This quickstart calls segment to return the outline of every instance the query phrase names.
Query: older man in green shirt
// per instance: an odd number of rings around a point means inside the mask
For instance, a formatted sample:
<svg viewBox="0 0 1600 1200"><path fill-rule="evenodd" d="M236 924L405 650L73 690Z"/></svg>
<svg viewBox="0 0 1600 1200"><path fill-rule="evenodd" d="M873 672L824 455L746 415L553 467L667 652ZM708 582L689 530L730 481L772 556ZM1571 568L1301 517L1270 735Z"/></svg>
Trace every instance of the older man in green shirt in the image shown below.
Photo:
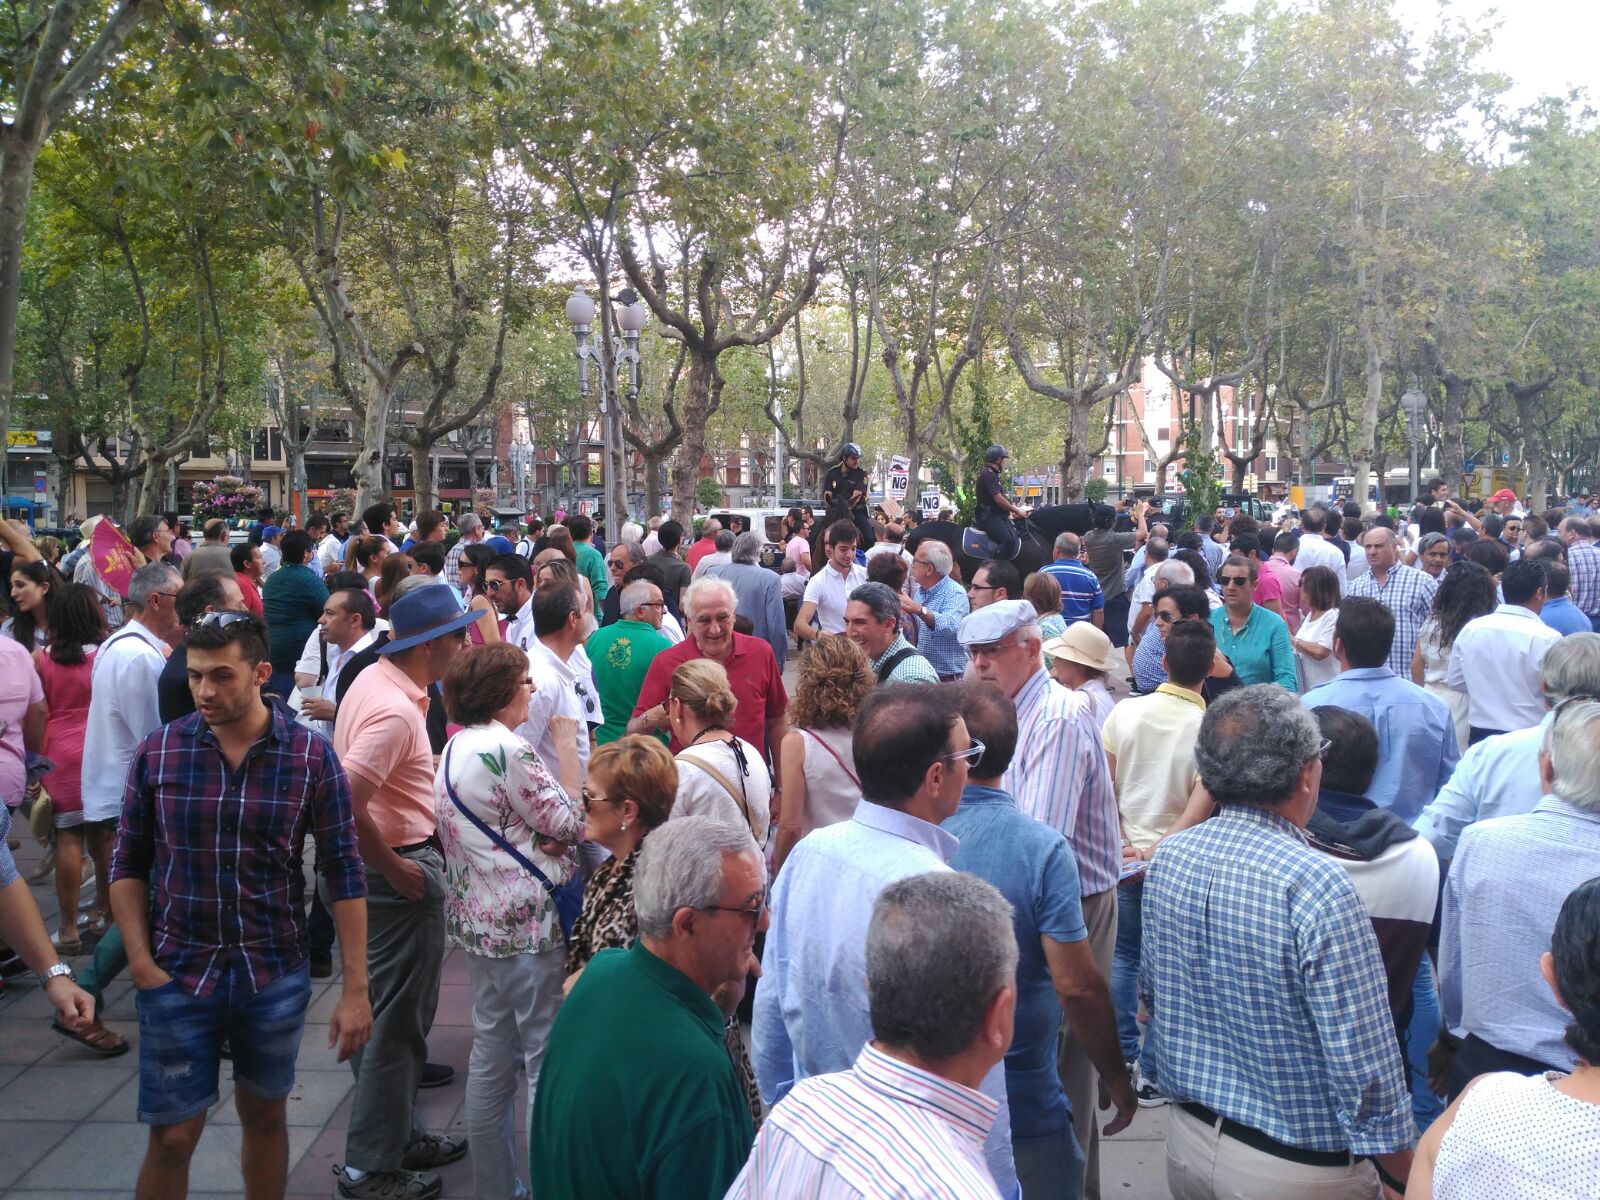
<svg viewBox="0 0 1600 1200"><path fill-rule="evenodd" d="M606 721L595 730L596 745L606 744L623 737L649 668L657 655L673 644L659 631L665 609L661 588L648 580L638 579L623 585L619 608L621 619L590 634L585 646ZM666 745L665 733L655 734Z"/></svg>
<svg viewBox="0 0 1600 1200"><path fill-rule="evenodd" d="M741 1169L755 1137L751 1114L724 1040L727 1013L736 1008L751 963L754 936L767 927L765 863L747 829L702 817L684 817L653 830L642 843L633 882L640 940L630 949L601 950L583 970L554 1022L534 1104L530 1154L533 1195L578 1200L720 1200Z"/></svg>

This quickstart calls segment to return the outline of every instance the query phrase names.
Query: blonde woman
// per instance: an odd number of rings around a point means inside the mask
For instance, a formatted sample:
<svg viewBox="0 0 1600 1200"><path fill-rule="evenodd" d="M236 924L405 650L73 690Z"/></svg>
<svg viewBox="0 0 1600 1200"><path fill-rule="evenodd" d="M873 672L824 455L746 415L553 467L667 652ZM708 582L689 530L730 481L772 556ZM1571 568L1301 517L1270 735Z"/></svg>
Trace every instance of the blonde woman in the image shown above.
<svg viewBox="0 0 1600 1200"><path fill-rule="evenodd" d="M673 738L684 747L676 756L679 778L673 817L701 815L749 828L758 846L765 848L769 835L772 794L771 778L759 749L734 735L726 726L738 705L723 665L704 658L685 663L674 670L667 700L668 718Z"/></svg>

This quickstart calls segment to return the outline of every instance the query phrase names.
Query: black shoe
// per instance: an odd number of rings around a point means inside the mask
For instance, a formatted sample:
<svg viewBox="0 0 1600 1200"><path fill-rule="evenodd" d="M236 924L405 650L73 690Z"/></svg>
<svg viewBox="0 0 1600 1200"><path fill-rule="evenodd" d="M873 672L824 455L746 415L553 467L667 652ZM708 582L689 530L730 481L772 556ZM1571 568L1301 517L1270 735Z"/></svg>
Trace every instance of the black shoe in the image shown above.
<svg viewBox="0 0 1600 1200"><path fill-rule="evenodd" d="M453 1067L443 1064L428 1062L423 1067L418 1087L426 1089L442 1087L452 1083L455 1073Z"/></svg>
<svg viewBox="0 0 1600 1200"><path fill-rule="evenodd" d="M319 959L312 957L309 964L309 977L313 979L326 979L332 977L333 969L331 959Z"/></svg>
<svg viewBox="0 0 1600 1200"><path fill-rule="evenodd" d="M468 1137L443 1134L425 1134L406 1145L401 1166L408 1171L425 1171L458 1161L466 1155L468 1150Z"/></svg>

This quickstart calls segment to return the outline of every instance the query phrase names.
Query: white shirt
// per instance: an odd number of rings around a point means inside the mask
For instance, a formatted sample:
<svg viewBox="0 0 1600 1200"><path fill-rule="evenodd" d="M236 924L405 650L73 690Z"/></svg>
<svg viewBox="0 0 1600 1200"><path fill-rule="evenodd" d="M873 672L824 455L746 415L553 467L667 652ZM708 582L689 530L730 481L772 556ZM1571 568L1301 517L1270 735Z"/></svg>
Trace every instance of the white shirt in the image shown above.
<svg viewBox="0 0 1600 1200"><path fill-rule="evenodd" d="M691 577L692 581L701 578L709 567L731 563L731 552L714 551L704 556L694 567Z"/></svg>
<svg viewBox="0 0 1600 1200"><path fill-rule="evenodd" d="M739 738L748 774L742 774L730 743L706 739L676 755L678 771L678 789L670 817L708 816L729 824L749 827L758 845L765 847L770 826L771 779L760 750ZM706 763L725 778L744 802L743 806L716 777L701 766Z"/></svg>
<svg viewBox="0 0 1600 1200"><path fill-rule="evenodd" d="M321 573L325 575L342 567L344 550L344 543L330 532L317 545L316 554Z"/></svg>
<svg viewBox="0 0 1600 1200"><path fill-rule="evenodd" d="M1341 552L1321 535L1304 533L1299 540L1299 548L1294 566L1303 571L1313 566L1322 566L1330 568L1338 578L1341 595L1347 583L1347 563Z"/></svg>
<svg viewBox="0 0 1600 1200"><path fill-rule="evenodd" d="M663 610L662 615L662 621L659 630L673 645L679 644L684 640L685 634L683 629L677 618L670 612Z"/></svg>
<svg viewBox="0 0 1600 1200"><path fill-rule="evenodd" d="M1327 648L1330 652L1325 658L1317 659L1296 649L1296 657L1299 668L1302 693L1333 680L1340 672L1339 660L1332 652L1335 630L1339 609L1335 607L1326 611L1319 616L1304 621L1293 639Z"/></svg>
<svg viewBox="0 0 1600 1200"><path fill-rule="evenodd" d="M141 739L161 726L157 685L166 660L167 647L163 641L137 620L132 620L115 635L107 639L93 659L92 696L85 730L82 775L83 820L93 822L120 818L129 764Z"/></svg>
<svg viewBox="0 0 1600 1200"><path fill-rule="evenodd" d="M263 579L278 569L282 561L282 553L280 547L264 541L260 547L263 560Z"/></svg>
<svg viewBox="0 0 1600 1200"><path fill-rule="evenodd" d="M843 633L845 608L850 593L867 581L865 568L854 563L844 575L830 562L821 570L814 573L806 586L803 596L803 603L815 603L818 623L822 633L833 634Z"/></svg>
<svg viewBox="0 0 1600 1200"><path fill-rule="evenodd" d="M1561 640L1561 633L1545 624L1535 612L1519 605L1501 604L1495 611L1467 622L1455 639L1446 678L1447 685L1467 693L1471 727L1507 732L1539 724L1545 712L1541 680L1541 662L1552 645Z"/></svg>
<svg viewBox="0 0 1600 1200"><path fill-rule="evenodd" d="M554 716L569 716L579 723L575 741L581 770L586 776L589 753L589 734L586 722L602 720L598 700L587 671L580 671L576 663L562 660L535 636L526 648L530 664L530 675L536 687L530 701L528 718L516 732L532 746L552 775L559 777L559 761L549 719ZM587 695L579 695L580 683Z"/></svg>

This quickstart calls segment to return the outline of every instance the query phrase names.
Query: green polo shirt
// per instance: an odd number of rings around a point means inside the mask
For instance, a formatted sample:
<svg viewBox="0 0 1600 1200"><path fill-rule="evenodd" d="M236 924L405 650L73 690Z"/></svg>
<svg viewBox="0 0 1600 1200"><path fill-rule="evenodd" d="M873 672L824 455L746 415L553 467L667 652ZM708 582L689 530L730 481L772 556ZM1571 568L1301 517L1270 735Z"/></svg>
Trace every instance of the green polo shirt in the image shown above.
<svg viewBox="0 0 1600 1200"><path fill-rule="evenodd" d="M753 1123L724 1041L724 1015L702 990L639 943L629 950L604 950L591 960L556 1016L540 1076L532 1121L530 1160L533 1195L577 1200L720 1200L741 1170L754 1140Z"/></svg>
<svg viewBox="0 0 1600 1200"><path fill-rule="evenodd" d="M1276 683L1292 692L1296 692L1298 677L1288 628L1283 618L1267 609L1255 604L1245 624L1236 634L1233 630L1226 607L1215 608L1210 616L1218 647L1231 662L1240 680L1245 684Z"/></svg>
<svg viewBox="0 0 1600 1200"><path fill-rule="evenodd" d="M671 642L655 628L643 621L624 619L596 630L585 643L606 721L595 730L596 745L604 745L624 736L650 665L657 655L671 646ZM657 734L663 744L667 744L666 735Z"/></svg>
<svg viewBox="0 0 1600 1200"><path fill-rule="evenodd" d="M594 593L596 604L604 600L610 589L608 576L603 555L588 542L579 542L575 544L576 556L576 565L579 571L589 579Z"/></svg>

